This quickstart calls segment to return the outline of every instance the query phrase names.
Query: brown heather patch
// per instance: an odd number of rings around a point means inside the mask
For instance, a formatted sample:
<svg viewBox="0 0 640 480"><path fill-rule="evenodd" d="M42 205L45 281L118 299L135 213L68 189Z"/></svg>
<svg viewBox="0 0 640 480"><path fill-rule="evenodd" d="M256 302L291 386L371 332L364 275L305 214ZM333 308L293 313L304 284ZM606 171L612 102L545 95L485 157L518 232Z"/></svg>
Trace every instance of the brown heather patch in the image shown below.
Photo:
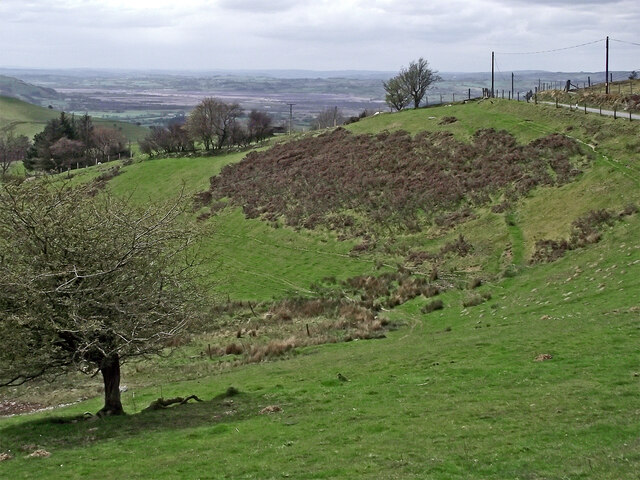
<svg viewBox="0 0 640 480"><path fill-rule="evenodd" d="M420 231L420 212L425 212L445 228L473 218L471 208L489 203L490 196L504 192L509 201L515 199L539 185L559 185L570 181L580 173L571 158L583 153L577 142L557 133L521 146L507 131L479 130L469 143L459 141L448 132L422 132L412 137L405 131L385 132L375 135L354 135L340 128L329 132L296 141L278 144L265 152L252 152L240 163L226 166L218 176L212 177L209 193L200 194L197 199L200 205L205 200L228 198L231 204L242 207L246 216L271 221L282 219L291 227L312 229L321 225L347 236L360 236L378 229L398 228L408 231ZM364 242L353 251L370 249L370 242ZM344 214L353 211L355 216Z"/></svg>

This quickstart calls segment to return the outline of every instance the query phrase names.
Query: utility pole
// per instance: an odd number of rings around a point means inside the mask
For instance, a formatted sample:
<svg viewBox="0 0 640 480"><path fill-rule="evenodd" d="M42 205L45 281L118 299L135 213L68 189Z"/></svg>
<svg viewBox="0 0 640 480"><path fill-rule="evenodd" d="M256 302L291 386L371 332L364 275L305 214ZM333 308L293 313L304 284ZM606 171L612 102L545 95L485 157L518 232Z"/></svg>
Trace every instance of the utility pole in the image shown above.
<svg viewBox="0 0 640 480"><path fill-rule="evenodd" d="M290 108L289 125L289 135L293 134L292 133L292 126L293 110L293 106L296 104L294 103L288 103L287 106L288 104Z"/></svg>
<svg viewBox="0 0 640 480"><path fill-rule="evenodd" d="M607 35L606 40L606 59L605 72L606 94L609 94L609 42L609 38Z"/></svg>
<svg viewBox="0 0 640 480"><path fill-rule="evenodd" d="M492 66L491 83L492 87L491 88L491 98L495 97L494 96L494 70L495 58L495 54L492 50Z"/></svg>
<svg viewBox="0 0 640 480"><path fill-rule="evenodd" d="M511 97L509 98L513 99L514 93L514 74L512 71L511 78Z"/></svg>

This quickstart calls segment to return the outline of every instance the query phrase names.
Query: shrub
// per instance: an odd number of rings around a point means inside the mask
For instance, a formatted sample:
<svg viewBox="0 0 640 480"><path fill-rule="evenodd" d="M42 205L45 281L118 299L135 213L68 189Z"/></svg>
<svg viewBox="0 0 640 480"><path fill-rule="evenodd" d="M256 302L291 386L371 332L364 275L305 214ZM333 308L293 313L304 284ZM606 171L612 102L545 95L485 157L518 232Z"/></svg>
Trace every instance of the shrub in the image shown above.
<svg viewBox="0 0 640 480"><path fill-rule="evenodd" d="M428 285L423 288L421 293L424 297L429 298L437 295L440 293L440 289L436 286L432 285Z"/></svg>
<svg viewBox="0 0 640 480"><path fill-rule="evenodd" d="M225 354L228 355L241 355L244 351L244 347L240 344L232 343L228 345L227 345L225 349Z"/></svg>
<svg viewBox="0 0 640 480"><path fill-rule="evenodd" d="M503 270L502 275L505 278L511 278L517 276L518 272L518 268L515 264L510 264Z"/></svg>
<svg viewBox="0 0 640 480"><path fill-rule="evenodd" d="M461 233L457 240L450 242L446 243L440 250L440 255L443 256L449 253L453 253L461 257L468 255L473 249L472 245L467 241Z"/></svg>
<svg viewBox="0 0 640 480"><path fill-rule="evenodd" d="M426 304L421 310L421 312L426 314L434 311L443 309L444 307L443 301L440 299L438 299L433 301Z"/></svg>
<svg viewBox="0 0 640 480"><path fill-rule="evenodd" d="M439 123L439 125L445 125L454 123L458 121L458 119L454 116L444 116Z"/></svg>
<svg viewBox="0 0 640 480"><path fill-rule="evenodd" d="M273 340L265 345L253 345L249 353L249 361L254 363L262 361L269 358L281 356L296 347L296 340L294 336L290 338L285 340Z"/></svg>
<svg viewBox="0 0 640 480"><path fill-rule="evenodd" d="M474 293L473 294L469 294L465 296L462 303L463 307L468 308L466 307L471 307L476 306L482 304L485 300L485 299L482 294Z"/></svg>

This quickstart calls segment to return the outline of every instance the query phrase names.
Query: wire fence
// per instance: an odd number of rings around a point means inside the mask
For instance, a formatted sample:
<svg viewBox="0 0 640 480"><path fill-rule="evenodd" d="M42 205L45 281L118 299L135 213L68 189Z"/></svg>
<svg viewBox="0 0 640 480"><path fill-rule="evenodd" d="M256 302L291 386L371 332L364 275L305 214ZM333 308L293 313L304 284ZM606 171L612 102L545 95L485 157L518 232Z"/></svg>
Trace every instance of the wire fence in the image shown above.
<svg viewBox="0 0 640 480"><path fill-rule="evenodd" d="M632 47L640 47L640 43L607 37L575 45L544 50L515 52L492 52L493 72L491 80L492 89L484 87L469 89L465 96L459 93L428 95L427 104L436 105L451 102L481 98L497 98L528 102L538 103L538 95L549 91L562 92L569 96L582 88L586 96L611 95L609 106L606 101L590 105L584 98L574 101L569 101L563 96L564 103L556 98L554 102L558 108L564 107L588 113L594 113L632 120L640 119L633 111L640 111L640 97L635 100L635 96L640 96L640 83L633 80L639 76L640 67L630 70L608 72L608 76L603 72L574 74L574 78L560 79L558 74L549 74L546 79L541 75L536 81L532 79L530 74L526 76L501 68L502 58L509 58L513 56L523 56L553 54L586 47L592 48L597 45L600 49L605 43L608 51L610 41ZM621 97L634 97L624 105ZM549 98L547 95L542 95L543 99Z"/></svg>

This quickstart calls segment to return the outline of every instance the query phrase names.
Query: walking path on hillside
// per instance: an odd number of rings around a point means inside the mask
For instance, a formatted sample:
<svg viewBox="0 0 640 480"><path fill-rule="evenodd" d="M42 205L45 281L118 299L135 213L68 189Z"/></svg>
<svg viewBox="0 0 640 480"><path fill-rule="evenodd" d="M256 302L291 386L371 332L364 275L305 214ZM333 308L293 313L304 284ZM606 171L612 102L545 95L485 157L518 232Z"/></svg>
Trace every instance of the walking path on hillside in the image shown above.
<svg viewBox="0 0 640 480"><path fill-rule="evenodd" d="M586 111L590 113L594 113L609 116L614 116L614 112L610 110L601 110L598 108L587 107ZM584 106L577 105L573 105L558 103L558 107L570 108L576 110L580 112L584 112ZM618 118L623 119L629 119L629 112L621 111L617 111L615 114ZM640 120L640 114L631 114L631 118L634 120ZM540 103L551 105L555 105L555 102L544 101L540 101Z"/></svg>

